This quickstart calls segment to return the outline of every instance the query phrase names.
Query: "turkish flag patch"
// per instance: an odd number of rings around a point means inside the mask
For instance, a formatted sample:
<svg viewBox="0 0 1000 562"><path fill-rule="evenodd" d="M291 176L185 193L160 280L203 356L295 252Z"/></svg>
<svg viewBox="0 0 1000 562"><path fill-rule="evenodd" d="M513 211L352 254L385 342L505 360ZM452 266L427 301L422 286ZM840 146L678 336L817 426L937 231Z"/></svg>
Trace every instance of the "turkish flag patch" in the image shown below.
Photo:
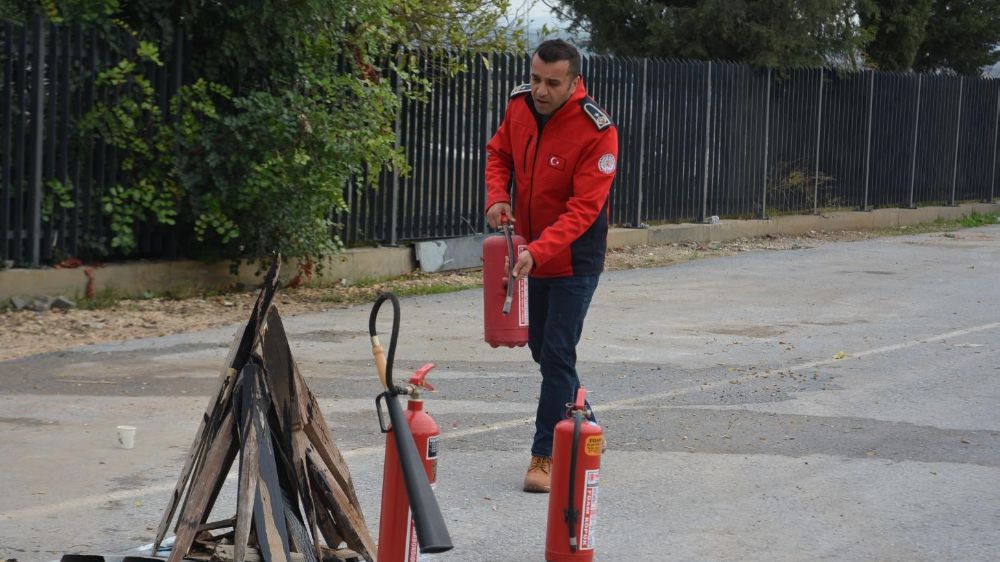
<svg viewBox="0 0 1000 562"><path fill-rule="evenodd" d="M564 170L566 163L565 159L559 156L554 154L550 154L548 158L548 165L559 170Z"/></svg>

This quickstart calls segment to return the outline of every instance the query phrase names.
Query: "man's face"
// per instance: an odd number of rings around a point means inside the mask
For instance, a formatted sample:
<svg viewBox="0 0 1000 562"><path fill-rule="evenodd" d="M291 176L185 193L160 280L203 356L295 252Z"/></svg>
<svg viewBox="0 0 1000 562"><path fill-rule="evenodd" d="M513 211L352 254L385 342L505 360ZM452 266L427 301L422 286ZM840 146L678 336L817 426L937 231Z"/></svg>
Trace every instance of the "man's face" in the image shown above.
<svg viewBox="0 0 1000 562"><path fill-rule="evenodd" d="M560 60L549 63L542 61L537 54L532 57L531 68L531 95L537 112L542 115L550 115L567 101L576 88L579 82L579 75L570 76L570 64L568 60Z"/></svg>

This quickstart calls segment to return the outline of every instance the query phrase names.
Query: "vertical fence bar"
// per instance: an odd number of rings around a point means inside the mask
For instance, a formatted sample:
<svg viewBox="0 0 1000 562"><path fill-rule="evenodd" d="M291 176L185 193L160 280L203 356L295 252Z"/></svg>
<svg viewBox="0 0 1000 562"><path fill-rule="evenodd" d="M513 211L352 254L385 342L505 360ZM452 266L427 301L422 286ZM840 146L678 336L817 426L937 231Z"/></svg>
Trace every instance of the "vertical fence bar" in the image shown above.
<svg viewBox="0 0 1000 562"><path fill-rule="evenodd" d="M870 210L869 203L870 164L871 156L871 150L872 128L874 108L874 83L875 75L873 70L869 72L870 80L867 128L867 134L865 158L864 185L864 196L862 206L860 210L865 211Z"/></svg>
<svg viewBox="0 0 1000 562"><path fill-rule="evenodd" d="M12 199L11 170L13 164L11 135L12 131L13 115L11 99L13 95L13 45L14 39L13 26L10 22L2 21L3 47L3 81L0 85L0 116L4 125L0 129L2 136L0 143L1 154L0 167L4 172L0 175L0 259L6 260L10 257L9 246L10 226L9 217L10 207Z"/></svg>
<svg viewBox="0 0 1000 562"><path fill-rule="evenodd" d="M36 267L40 265L42 179L43 172L44 110L45 93L44 89L45 45L45 29L43 20L40 14L32 17L33 56L32 61L32 110L31 121L32 125L31 140L30 215L28 227L29 231L29 256L31 265Z"/></svg>
<svg viewBox="0 0 1000 562"><path fill-rule="evenodd" d="M820 68L818 72L819 78L819 85L817 107L816 146L815 144L815 166L814 185L813 214L818 214L818 194L820 163L820 148L822 125L822 105L825 74L824 69Z"/></svg>
<svg viewBox="0 0 1000 562"><path fill-rule="evenodd" d="M920 117L921 98L922 90L922 75L918 75L916 104L913 135L911 169L910 185L909 192L909 208L912 209L916 207L914 198L915 188L916 165L918 145Z"/></svg>
<svg viewBox="0 0 1000 562"><path fill-rule="evenodd" d="M960 77L959 85L958 106L958 114L956 122L955 148L954 153L951 193L948 205L953 206L957 205L956 196L957 174L960 136L963 104L964 82L964 77Z"/></svg>
<svg viewBox="0 0 1000 562"><path fill-rule="evenodd" d="M53 26L47 35L49 45L46 50L45 68L50 70L47 85L48 94L45 102L48 106L45 116L43 131L49 131L44 137L43 179L50 181L56 179L57 151L59 144L58 134L60 117L59 112L59 103L66 95L65 87L58 72L60 51L59 44L66 35L65 31ZM63 241L59 227L61 214L57 201L49 210L49 219L41 224L40 237L41 242L40 259L51 261L53 247Z"/></svg>
<svg viewBox="0 0 1000 562"><path fill-rule="evenodd" d="M997 93L996 114L994 131L993 154L993 159L991 175L991 181L990 196L988 202L993 202L995 199L995 187L996 179L997 157L1000 147L998 147L998 137L1000 137L1000 87L997 87ZM996 80L997 85L1000 85L1000 80Z"/></svg>
<svg viewBox="0 0 1000 562"><path fill-rule="evenodd" d="M763 176L761 209L759 219L768 219L766 210L767 200L768 162L770 122L770 107L772 72L770 68L767 71L767 83L765 97L765 101L766 107L765 111L764 124Z"/></svg>
<svg viewBox="0 0 1000 562"><path fill-rule="evenodd" d="M399 104L394 124L395 134L395 145L397 149L402 147L403 112L406 106L402 91L402 81L398 74L404 63L406 53L400 47L396 54L396 70L393 74L395 94ZM400 176L399 166L393 166L391 184L389 228L389 245L395 247L398 243L398 231Z"/></svg>
<svg viewBox="0 0 1000 562"><path fill-rule="evenodd" d="M635 219L634 224L635 228L643 228L643 209L645 177L645 157L647 145L646 140L646 123L650 115L649 108L648 83L648 58L642 58L641 73L640 109L638 116L640 129L639 134L639 153L636 182Z"/></svg>
<svg viewBox="0 0 1000 562"><path fill-rule="evenodd" d="M711 126L712 121L711 117L713 104L712 95L712 63L710 60L707 65L706 78L706 105L705 109L706 117L706 122L704 156L704 173L701 205L699 213L698 222L707 222L707 206L709 183L710 150L712 133Z"/></svg>

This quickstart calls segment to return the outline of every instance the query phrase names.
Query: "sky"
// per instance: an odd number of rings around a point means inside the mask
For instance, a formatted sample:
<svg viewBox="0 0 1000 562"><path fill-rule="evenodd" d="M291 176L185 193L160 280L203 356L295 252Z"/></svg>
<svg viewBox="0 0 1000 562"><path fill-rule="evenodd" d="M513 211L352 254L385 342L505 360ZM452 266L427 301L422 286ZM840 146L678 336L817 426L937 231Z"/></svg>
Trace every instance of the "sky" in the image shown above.
<svg viewBox="0 0 1000 562"><path fill-rule="evenodd" d="M559 21L551 12L549 8L539 0L512 0L510 16L526 15L526 38L528 50L533 49L542 40L546 38L558 37L569 38L567 33L559 33L559 30L566 30L567 24ZM543 26L547 26L551 30L557 30L545 37L540 37L539 33ZM577 40L577 48L581 46Z"/></svg>

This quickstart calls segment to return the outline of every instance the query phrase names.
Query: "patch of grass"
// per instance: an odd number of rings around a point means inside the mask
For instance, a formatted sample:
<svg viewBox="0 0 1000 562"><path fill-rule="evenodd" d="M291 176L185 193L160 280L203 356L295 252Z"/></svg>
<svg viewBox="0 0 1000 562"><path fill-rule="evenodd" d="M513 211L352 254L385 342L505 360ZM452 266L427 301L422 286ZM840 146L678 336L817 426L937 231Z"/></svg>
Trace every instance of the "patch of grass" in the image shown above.
<svg viewBox="0 0 1000 562"><path fill-rule="evenodd" d="M889 235L905 235L952 231L964 228L973 228L997 223L999 214L995 213L988 213L982 214L974 212L969 215L956 219L951 220L939 219L932 222L882 229L878 230L878 234Z"/></svg>
<svg viewBox="0 0 1000 562"><path fill-rule="evenodd" d="M93 310L113 308L119 304L119 302L127 297L120 292L109 288L95 294L92 298L83 297L77 301L77 308L84 310Z"/></svg>
<svg viewBox="0 0 1000 562"><path fill-rule="evenodd" d="M346 287L334 286L329 287L320 297L320 301L341 304L356 304L370 302L381 292L391 292L400 297L406 297L441 294L463 290L482 286L481 277L469 273L459 276L442 276L423 274L411 274L388 279L365 279L359 280Z"/></svg>
<svg viewBox="0 0 1000 562"><path fill-rule="evenodd" d="M443 294L460 291L481 286L481 284L473 284L438 284L414 286L405 286L393 291L399 297L405 297Z"/></svg>
<svg viewBox="0 0 1000 562"><path fill-rule="evenodd" d="M989 213L981 214L974 212L958 220L958 222L962 227L969 228L983 226L993 224L997 224L999 215L996 213Z"/></svg>

